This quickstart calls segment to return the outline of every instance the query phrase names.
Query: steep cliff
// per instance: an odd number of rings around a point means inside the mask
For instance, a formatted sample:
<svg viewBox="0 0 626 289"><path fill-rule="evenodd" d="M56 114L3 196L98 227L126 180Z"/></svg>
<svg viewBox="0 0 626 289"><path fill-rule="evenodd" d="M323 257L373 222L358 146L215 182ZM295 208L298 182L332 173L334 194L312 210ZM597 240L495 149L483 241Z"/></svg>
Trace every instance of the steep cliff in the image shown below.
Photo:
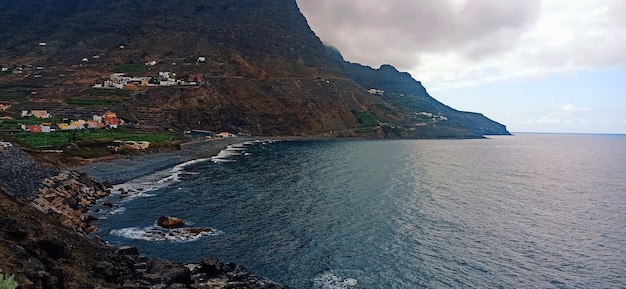
<svg viewBox="0 0 626 289"><path fill-rule="evenodd" d="M420 127L423 132L427 127L436 125L440 127L431 132L437 137L474 137L482 135L509 135L505 126L489 119L482 114L458 111L438 101L429 95L424 86L405 72L400 72L392 66L384 65L377 69L354 63L344 62L344 67L346 74L361 86L367 89L374 89L380 95L382 99L412 114L411 123L425 125ZM418 129L416 137L419 137L420 131ZM434 115L429 120L428 114Z"/></svg>

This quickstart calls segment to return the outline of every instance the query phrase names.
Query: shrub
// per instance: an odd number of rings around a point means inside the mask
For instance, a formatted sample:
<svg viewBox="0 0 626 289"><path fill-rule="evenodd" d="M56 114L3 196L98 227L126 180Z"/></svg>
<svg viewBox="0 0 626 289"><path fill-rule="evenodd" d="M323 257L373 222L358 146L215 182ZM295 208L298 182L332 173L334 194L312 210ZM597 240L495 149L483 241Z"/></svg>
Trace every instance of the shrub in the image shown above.
<svg viewBox="0 0 626 289"><path fill-rule="evenodd" d="M10 275L5 275L0 273L0 289L13 289L17 288L18 285L17 281L14 280L14 276Z"/></svg>

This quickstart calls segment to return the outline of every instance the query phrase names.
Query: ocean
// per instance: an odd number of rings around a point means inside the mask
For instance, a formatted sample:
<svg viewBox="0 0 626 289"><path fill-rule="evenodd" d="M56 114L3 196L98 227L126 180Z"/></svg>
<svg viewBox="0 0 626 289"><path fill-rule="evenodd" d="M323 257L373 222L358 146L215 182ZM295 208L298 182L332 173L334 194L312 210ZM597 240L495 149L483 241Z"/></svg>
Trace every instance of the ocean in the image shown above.
<svg viewBox="0 0 626 289"><path fill-rule="evenodd" d="M180 262L197 262L208 255L217 255L221 260L241 264L259 275L295 288L626 288L626 135L519 134L472 140L353 140L331 141L256 141L232 145L213 158L196 160L116 186L109 200L116 200L114 208L100 211L97 234L112 244L137 246L144 255ZM214 230L195 236L172 234L155 226L160 215L180 216L191 227L210 227ZM120 190L131 193L119 201Z"/></svg>

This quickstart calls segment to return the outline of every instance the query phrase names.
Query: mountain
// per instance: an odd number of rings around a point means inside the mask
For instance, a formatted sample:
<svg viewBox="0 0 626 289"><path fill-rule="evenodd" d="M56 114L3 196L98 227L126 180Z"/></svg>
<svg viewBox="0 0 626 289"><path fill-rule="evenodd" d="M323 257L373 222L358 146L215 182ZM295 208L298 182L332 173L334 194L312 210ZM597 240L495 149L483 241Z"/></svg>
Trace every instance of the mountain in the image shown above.
<svg viewBox="0 0 626 289"><path fill-rule="evenodd" d="M323 135L418 138L471 138L491 134L508 134L505 127L479 114L459 112L440 103L431 97L419 82L390 66L374 69L344 61L338 52L324 46L308 25L294 0L203 0L193 1L171 0L33 0L15 1L1 0L0 6L0 66L10 69L0 76L0 102L11 102L13 112L30 109L48 109L55 115L70 117L85 117L108 110L114 111L127 121L147 130L185 130L189 129L222 130L260 135ZM122 72L135 77L156 77L159 72L175 72L177 79L198 79L196 86L127 87L120 90L93 89L92 85L103 82L114 72Z"/></svg>

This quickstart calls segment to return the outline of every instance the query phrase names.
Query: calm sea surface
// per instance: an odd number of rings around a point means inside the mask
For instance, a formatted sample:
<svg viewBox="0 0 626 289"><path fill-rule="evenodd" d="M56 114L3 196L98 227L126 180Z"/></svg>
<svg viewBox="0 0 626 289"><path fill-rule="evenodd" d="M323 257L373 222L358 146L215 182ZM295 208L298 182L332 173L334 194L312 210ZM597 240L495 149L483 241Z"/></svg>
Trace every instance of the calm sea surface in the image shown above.
<svg viewBox="0 0 626 289"><path fill-rule="evenodd" d="M421 140L257 142L231 146L217 158L195 161L121 185L125 189L143 189L140 193L124 200L112 211L105 211L98 223L103 238L115 245L136 245L144 255L184 262L197 262L203 257L214 254L222 260L242 264L258 274L295 288L626 288L626 135L592 135L520 134L512 137L496 137L480 140ZM193 227L213 227L217 232L186 240L158 233L155 222L160 215L180 216Z"/></svg>

